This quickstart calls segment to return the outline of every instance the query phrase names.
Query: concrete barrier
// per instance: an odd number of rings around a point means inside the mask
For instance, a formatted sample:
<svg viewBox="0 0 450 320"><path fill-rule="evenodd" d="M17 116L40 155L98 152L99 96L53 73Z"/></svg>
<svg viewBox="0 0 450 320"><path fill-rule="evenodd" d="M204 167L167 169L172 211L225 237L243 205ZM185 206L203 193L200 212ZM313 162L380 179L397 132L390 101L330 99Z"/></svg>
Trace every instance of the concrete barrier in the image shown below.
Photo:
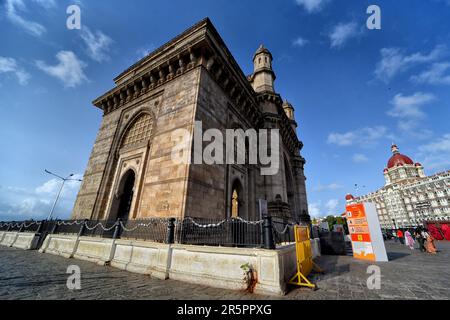
<svg viewBox="0 0 450 320"><path fill-rule="evenodd" d="M116 240L113 251L111 253L110 265L114 267L136 273L146 274L164 280L169 278L170 259L171 251L171 246L154 242L127 240Z"/></svg>
<svg viewBox="0 0 450 320"><path fill-rule="evenodd" d="M120 269L136 273L146 274L159 279L171 279L214 287L238 290L247 289L247 284L244 279L245 274L241 266L248 264L254 270L257 281L255 288L256 293L276 295L282 295L286 293L286 282L296 273L296 259L295 244L284 245L274 250L243 248L236 248L174 244L170 245L146 241L127 240L123 239L116 240L90 237L79 237L75 235L54 235L50 234L46 238L40 250L41 253L46 253L89 261L102 265L107 264ZM17 233L0 234L4 238L2 243L11 244L17 236ZM311 242L314 256L320 253L319 240L315 239ZM25 234L19 242L24 248L28 242L29 235Z"/></svg>
<svg viewBox="0 0 450 320"><path fill-rule="evenodd" d="M25 233L0 231L0 245L9 247L13 247L25 250L31 250L36 248L38 237L35 233Z"/></svg>

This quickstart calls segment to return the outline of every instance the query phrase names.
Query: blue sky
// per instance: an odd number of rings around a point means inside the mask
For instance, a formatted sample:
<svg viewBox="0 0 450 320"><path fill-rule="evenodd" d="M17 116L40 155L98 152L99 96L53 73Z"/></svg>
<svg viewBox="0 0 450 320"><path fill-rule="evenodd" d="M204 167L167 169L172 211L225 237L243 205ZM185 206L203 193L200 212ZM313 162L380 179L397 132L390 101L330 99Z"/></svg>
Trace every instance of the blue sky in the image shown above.
<svg viewBox="0 0 450 320"><path fill-rule="evenodd" d="M0 8L0 220L46 217L56 194L59 182L44 173L46 168L62 175L73 173L82 177L101 119L101 112L91 105L91 101L113 87L112 79L140 58L206 16L210 17L243 71L249 75L252 71L252 56L261 42L272 51L277 79L275 89L295 106L300 138L305 144L303 154L307 161L306 172L311 215L340 214L344 209L345 193L367 193L383 186L383 170L390 155L390 143L397 142L401 151L424 165L427 174L450 169L450 0L427 0L369 1L359 0L213 1L108 1L1 0ZM55 213L62 218L69 216L80 184L73 182L68 185ZM72 3L81 7L81 30L67 30L66 25L66 9ZM366 8L372 4L380 5L382 15L382 30L368 30Z"/></svg>

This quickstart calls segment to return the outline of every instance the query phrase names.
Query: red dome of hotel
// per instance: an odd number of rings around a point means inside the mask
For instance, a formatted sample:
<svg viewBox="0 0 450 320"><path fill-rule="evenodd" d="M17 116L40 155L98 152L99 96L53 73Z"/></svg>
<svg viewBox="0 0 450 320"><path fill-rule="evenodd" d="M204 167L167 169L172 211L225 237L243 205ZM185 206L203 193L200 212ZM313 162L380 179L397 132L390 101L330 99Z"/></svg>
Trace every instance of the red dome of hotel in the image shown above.
<svg viewBox="0 0 450 320"><path fill-rule="evenodd" d="M397 145L393 144L391 148L392 152L393 152L393 156L389 159L387 167L390 169L396 166L410 165L414 165L414 163L412 159L411 159L407 156L400 153L398 148Z"/></svg>

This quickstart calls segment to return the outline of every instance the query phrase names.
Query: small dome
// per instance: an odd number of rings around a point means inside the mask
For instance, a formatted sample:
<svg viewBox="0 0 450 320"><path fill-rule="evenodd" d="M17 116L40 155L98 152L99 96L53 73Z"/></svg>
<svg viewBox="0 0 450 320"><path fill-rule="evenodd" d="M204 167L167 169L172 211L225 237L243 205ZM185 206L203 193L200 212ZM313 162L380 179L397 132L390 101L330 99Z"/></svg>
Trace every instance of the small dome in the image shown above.
<svg viewBox="0 0 450 320"><path fill-rule="evenodd" d="M397 145L393 144L391 148L392 152L393 152L393 156L389 159L387 167L390 169L396 166L410 165L414 165L414 162L407 156L400 153L398 148Z"/></svg>
<svg viewBox="0 0 450 320"><path fill-rule="evenodd" d="M257 55L265 53L263 54L265 54L269 55L272 60L272 55L270 51L267 48L266 49L262 43L257 50L254 55L254 59L255 59Z"/></svg>
<svg viewBox="0 0 450 320"><path fill-rule="evenodd" d="M385 168L383 172L386 173L388 172L388 168Z"/></svg>
<svg viewBox="0 0 450 320"><path fill-rule="evenodd" d="M347 201L354 200L354 196L350 194L347 194L345 198Z"/></svg>
<svg viewBox="0 0 450 320"><path fill-rule="evenodd" d="M415 166L418 167L422 167L421 163L416 163Z"/></svg>
<svg viewBox="0 0 450 320"><path fill-rule="evenodd" d="M292 104L287 100L284 100L283 105L283 107L288 107L293 108Z"/></svg>

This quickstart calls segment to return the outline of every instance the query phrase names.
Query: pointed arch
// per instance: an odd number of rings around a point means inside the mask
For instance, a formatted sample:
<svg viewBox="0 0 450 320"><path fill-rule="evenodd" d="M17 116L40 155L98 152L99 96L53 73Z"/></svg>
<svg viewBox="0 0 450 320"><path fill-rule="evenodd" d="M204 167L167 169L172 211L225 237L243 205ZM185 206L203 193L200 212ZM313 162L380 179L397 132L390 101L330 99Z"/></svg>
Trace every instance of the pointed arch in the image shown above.
<svg viewBox="0 0 450 320"><path fill-rule="evenodd" d="M235 218L238 217L242 216L242 209L244 196L243 194L244 192L242 184L239 179L235 179L232 185L231 194L231 202L230 206L231 210L231 217Z"/></svg>
<svg viewBox="0 0 450 320"><path fill-rule="evenodd" d="M151 137L153 132L154 122L154 118L150 113L146 112L141 112L134 117L130 120L123 133L119 145L119 149L123 148L127 148L135 145L139 145L144 142L148 141Z"/></svg>

